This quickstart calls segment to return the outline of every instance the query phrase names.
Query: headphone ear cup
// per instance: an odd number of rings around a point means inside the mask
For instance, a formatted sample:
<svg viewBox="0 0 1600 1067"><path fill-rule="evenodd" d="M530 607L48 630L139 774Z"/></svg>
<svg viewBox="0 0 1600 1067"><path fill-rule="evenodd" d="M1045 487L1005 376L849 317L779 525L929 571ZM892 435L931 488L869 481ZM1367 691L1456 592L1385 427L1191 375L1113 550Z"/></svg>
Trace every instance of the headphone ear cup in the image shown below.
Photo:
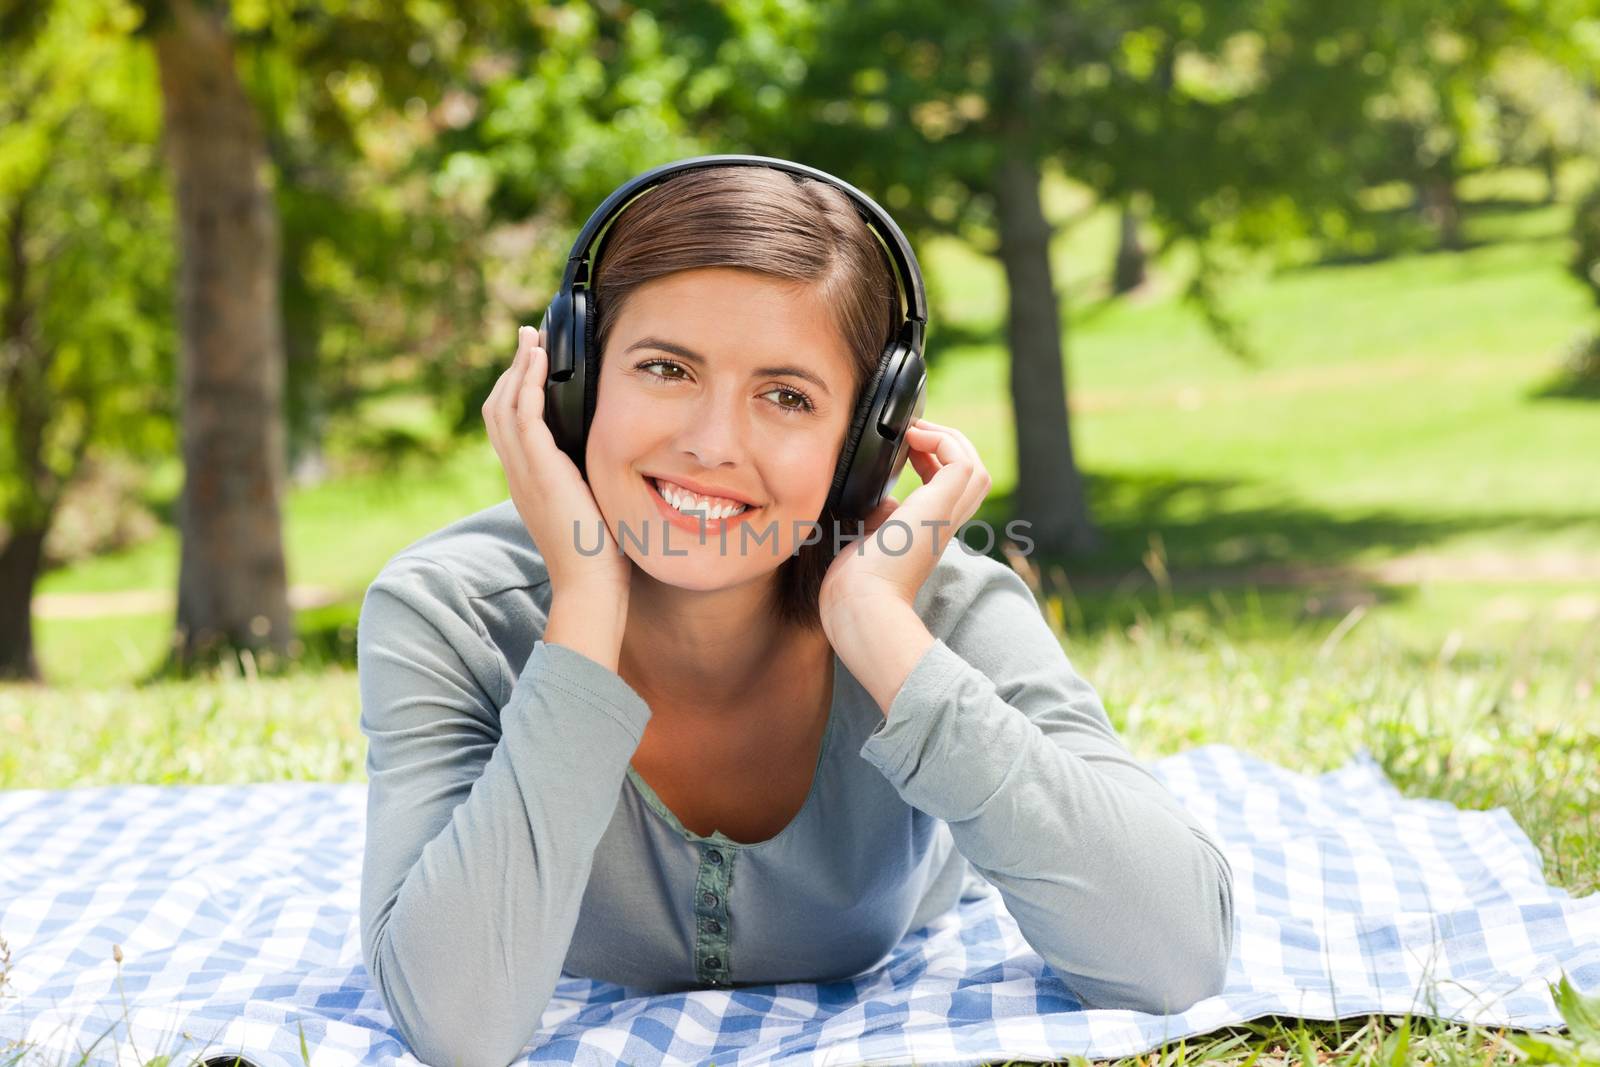
<svg viewBox="0 0 1600 1067"><path fill-rule="evenodd" d="M893 430L897 444L883 486L883 492L887 493L898 479L909 457L910 452L908 429L923 415L927 394L925 365L920 354L914 348L908 352L903 370L894 385L890 403L893 407Z"/></svg>
<svg viewBox="0 0 1600 1067"><path fill-rule="evenodd" d="M844 490L851 481L852 470L869 415L886 372L889 368L895 347L891 345L880 357L872 378L862 393L845 439L836 468L828 500L833 513L843 521L861 520L867 517L847 507Z"/></svg>
<svg viewBox="0 0 1600 1067"><path fill-rule="evenodd" d="M597 319L590 302L590 293L586 290L580 290L574 293L578 327L581 331L582 342L578 353L583 365L584 389L584 408L583 427L585 444L596 406L599 371L599 353L596 341Z"/></svg>
<svg viewBox="0 0 1600 1067"><path fill-rule="evenodd" d="M582 449L581 404L581 386L573 377L582 373L582 366L574 362L572 311L572 295L564 290L558 290L551 300L539 328L544 337L547 356L545 391L544 419L558 447L576 462L581 464Z"/></svg>
<svg viewBox="0 0 1600 1067"><path fill-rule="evenodd" d="M899 339L887 348L863 410L858 411L846 444L848 463L842 455L840 467L836 474L836 514L846 522L866 519L891 488L909 456L908 428L922 413L926 395L926 369L919 351Z"/></svg>
<svg viewBox="0 0 1600 1067"><path fill-rule="evenodd" d="M595 405L596 387L596 358L594 354L594 325L589 310L589 293L581 288L573 290L565 297L571 312L563 318L565 343L570 351L564 365L571 367L572 372L562 391L562 434L557 435L558 442L580 472L586 477L586 445Z"/></svg>

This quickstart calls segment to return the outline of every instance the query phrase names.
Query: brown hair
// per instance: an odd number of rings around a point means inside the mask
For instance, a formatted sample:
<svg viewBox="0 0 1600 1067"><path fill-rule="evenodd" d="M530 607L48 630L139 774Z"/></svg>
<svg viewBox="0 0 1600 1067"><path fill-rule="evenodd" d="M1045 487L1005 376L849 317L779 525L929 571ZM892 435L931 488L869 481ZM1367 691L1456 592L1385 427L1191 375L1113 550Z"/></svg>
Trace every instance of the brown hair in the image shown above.
<svg viewBox="0 0 1600 1067"><path fill-rule="evenodd" d="M767 166L733 165L698 168L676 174L632 200L606 228L593 270L593 301L598 313L595 342L600 353L630 293L645 282L682 270L710 267L740 268L801 284L817 285L851 353L853 377L852 416L901 317L899 295L889 258L847 194L827 183ZM843 522L826 504L818 520L823 534L819 543L805 545L779 566L774 588L773 610L783 621L809 629L821 628L818 601L821 583L834 556L835 521L841 536L860 531L859 525Z"/></svg>

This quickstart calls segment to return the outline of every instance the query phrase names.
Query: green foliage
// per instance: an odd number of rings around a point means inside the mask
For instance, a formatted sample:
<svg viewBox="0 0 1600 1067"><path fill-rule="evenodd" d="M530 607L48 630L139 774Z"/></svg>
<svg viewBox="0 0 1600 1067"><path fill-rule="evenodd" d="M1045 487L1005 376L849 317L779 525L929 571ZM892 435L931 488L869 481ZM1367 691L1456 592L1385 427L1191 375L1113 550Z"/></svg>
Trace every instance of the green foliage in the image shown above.
<svg viewBox="0 0 1600 1067"><path fill-rule="evenodd" d="M1595 115L1595 104L1573 64L1566 64L1525 46L1511 46L1500 52L1484 82L1485 93L1494 112L1494 163L1500 165L1544 165L1549 168L1562 159L1581 153L1592 153L1600 139L1600 118Z"/></svg>
<svg viewBox="0 0 1600 1067"><path fill-rule="evenodd" d="M156 455L176 447L172 403L174 360L170 290L174 267L170 233L170 206L158 155L160 109L152 57L126 37L137 16L117 0L60 0L41 13L32 33L0 43L0 232L0 307L5 307L5 336L0 337L0 403L9 430L0 435L0 502L15 521L38 521L48 498L70 479L87 448L112 448L137 456ZM23 409L44 413L42 456L48 475L31 469L19 423Z"/></svg>
<svg viewBox="0 0 1600 1067"><path fill-rule="evenodd" d="M1532 1064L1555 1064L1564 1067L1592 1067L1600 1062L1600 996L1585 997L1574 988L1564 972L1558 985L1552 982L1547 984L1567 1026L1569 1036L1535 1033L1511 1035L1508 1040L1527 1057L1526 1062Z"/></svg>
<svg viewBox="0 0 1600 1067"><path fill-rule="evenodd" d="M528 9L516 4L329 7L290 0L261 0L233 9L246 80L267 121L283 235L283 300L289 361L288 410L293 452L307 451L319 440L342 452L392 456L431 449L431 431L376 423L377 400L418 389L432 397L439 426L452 433L479 431L481 403L505 364L517 324L537 320L557 280L576 224L618 183L651 165L703 150L680 118L723 72L714 65L703 69L665 51L670 29L645 10L615 20L582 3Z"/></svg>
<svg viewBox="0 0 1600 1067"><path fill-rule="evenodd" d="M396 428L374 423L371 403L399 388L412 389L433 368L453 368L479 343L488 296L481 245L482 219L447 186L436 182L442 134L448 134L466 105L459 87L481 47L470 38L497 9L487 6L415 5L336 6L264 0L232 8L242 78L260 111L274 171L282 250L281 298L287 363L286 412L291 466L329 450L365 452L374 441L392 439ZM421 452L430 446L425 438L406 437Z"/></svg>

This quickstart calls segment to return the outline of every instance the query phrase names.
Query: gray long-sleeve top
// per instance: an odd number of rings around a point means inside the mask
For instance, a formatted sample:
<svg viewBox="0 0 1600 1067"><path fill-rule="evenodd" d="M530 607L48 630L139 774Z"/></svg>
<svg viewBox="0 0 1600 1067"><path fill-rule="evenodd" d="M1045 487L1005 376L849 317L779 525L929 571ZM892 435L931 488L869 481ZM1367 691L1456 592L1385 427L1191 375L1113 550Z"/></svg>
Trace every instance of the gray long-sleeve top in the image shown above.
<svg viewBox="0 0 1600 1067"><path fill-rule="evenodd" d="M646 992L849 978L876 967L904 935L952 908L973 871L996 887L1027 941L1086 1006L1176 1013L1221 990L1233 940L1232 870L1211 837L1119 740L1093 687L1075 672L1025 584L1009 566L950 542L913 604L934 638L884 715L835 654L835 688L813 784L801 810L777 836L752 844L693 833L677 820L630 765L652 709L618 674L575 650L541 640L552 595L543 560L509 499L431 533L393 556L367 591L358 626L359 685L369 787L360 917L364 961L399 1031L418 1058L436 1067L504 1067L531 1041L561 973L615 982Z"/></svg>

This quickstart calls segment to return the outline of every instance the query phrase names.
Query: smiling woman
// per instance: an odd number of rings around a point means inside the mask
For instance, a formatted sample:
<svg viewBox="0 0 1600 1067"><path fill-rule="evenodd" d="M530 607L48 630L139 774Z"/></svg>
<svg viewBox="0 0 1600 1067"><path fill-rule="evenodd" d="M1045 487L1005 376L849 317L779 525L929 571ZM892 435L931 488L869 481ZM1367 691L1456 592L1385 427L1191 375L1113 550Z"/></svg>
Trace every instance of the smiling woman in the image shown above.
<svg viewBox="0 0 1600 1067"><path fill-rule="evenodd" d="M459 520L400 551L367 590L357 635L369 792L361 903L363 957L401 1036L424 1062L505 1065L528 1044L563 974L658 992L850 978L880 967L904 936L947 912L972 885L994 884L1028 942L1084 1005L1172 1013L1220 991L1233 940L1231 867L1203 827L1120 742L1093 687L1074 671L1021 576L954 537L990 488L983 461L961 431L920 418L921 377L903 394L885 367L906 335L895 277L921 279L889 258L852 200L827 180L748 164L675 173L629 203L604 239L584 342L599 356L580 393L547 393L578 332L520 330L517 354L483 408L512 499ZM882 499L866 519L869 535L897 527L895 552L878 536L841 551L830 532L812 545L796 525L827 520L868 422L898 426L877 482L906 454L923 484L901 501ZM599 553L575 544L574 526L599 533ZM565 432L579 398L586 431ZM753 529L771 542L726 544Z"/></svg>
<svg viewBox="0 0 1600 1067"><path fill-rule="evenodd" d="M674 357L686 366L671 370L673 362L644 372L658 377L701 378L695 392L704 397L707 373L717 380L735 371L752 404L759 395L797 424L766 436L784 443L772 458L790 462L806 451L826 482L845 439L855 399L870 377L901 316L901 298L888 257L846 194L825 182L804 180L767 167L698 168L676 175L632 201L601 236L595 276L595 342L603 355L600 394L627 371L608 355ZM828 539L795 547L792 522L780 520L774 528L790 538L775 554L782 561L771 584L775 615L793 624L816 628L819 589L833 555ZM831 532L836 515L817 501L802 517ZM724 413L701 412L711 431L728 426ZM790 499L801 482L790 474L780 484ZM633 412L630 404L611 406L610 412ZM730 490L725 479L700 478ZM770 395L776 385L794 392Z"/></svg>

